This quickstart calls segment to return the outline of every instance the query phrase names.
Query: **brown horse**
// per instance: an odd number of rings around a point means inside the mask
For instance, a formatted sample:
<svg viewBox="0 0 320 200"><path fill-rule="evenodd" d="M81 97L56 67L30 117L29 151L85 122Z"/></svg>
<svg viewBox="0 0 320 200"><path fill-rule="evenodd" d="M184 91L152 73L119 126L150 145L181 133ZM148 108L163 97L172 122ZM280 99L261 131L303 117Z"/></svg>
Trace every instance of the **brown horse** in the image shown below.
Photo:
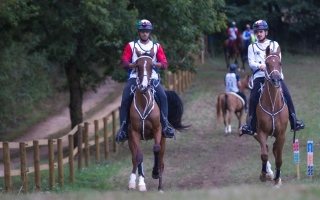
<svg viewBox="0 0 320 200"><path fill-rule="evenodd" d="M223 120L225 127L225 133L226 135L231 134L232 130L231 129L231 124L233 116L234 115L236 115L238 119L238 129L240 128L243 114L245 109L244 106L244 102L240 96L235 93L229 92L219 93L217 100L216 107L216 112L217 118L220 122L223 115ZM245 77L240 80L240 87L239 89L244 93L245 89L249 89L248 84L249 77L247 74ZM228 121L227 118L227 114L228 116Z"/></svg>
<svg viewBox="0 0 320 200"><path fill-rule="evenodd" d="M285 103L280 82L282 81L282 72L280 55L280 46L276 52L270 52L270 48L269 45L266 49L266 66L264 86L263 90L259 99L259 103L256 109L258 126L257 124L257 134L253 137L260 143L261 149L261 158L263 167L260 176L260 181L273 180L275 187L280 187L281 183L280 173L280 169L282 165L282 152L285 141L285 132L287 127L289 114L287 105ZM267 139L269 136L274 137L275 141L273 144L273 153L275 160L276 170L276 174L274 178L269 161L268 154L268 150Z"/></svg>
<svg viewBox="0 0 320 200"><path fill-rule="evenodd" d="M162 183L162 174L164 170L164 157L166 145L166 138L162 136L162 127L160 121L160 110L155 98L155 92L154 87L156 87L155 82L151 82L151 77L153 66L154 49L152 48L149 54L141 54L137 49L135 50L138 56L135 69L137 72L136 84L134 98L130 108L129 140L128 141L129 147L132 154L132 162L133 166L128 185L129 189L136 189L136 172L138 168L138 181L139 191L146 191L147 189L144 181L143 162L143 155L140 144L140 140L154 140L153 152L154 154L154 164L152 172L152 177L159 180L158 190L162 192L163 188ZM183 112L183 105L179 96L173 91L166 91L169 108L168 119L169 123L177 130L181 131L189 127L181 124L181 120Z"/></svg>
<svg viewBox="0 0 320 200"><path fill-rule="evenodd" d="M233 59L235 64L238 65L238 58L239 56L242 61L242 54L244 46L242 36L241 34L238 34L236 40L232 42L231 47L229 47L229 39L226 39L223 44L225 58L226 64L226 65L227 70L230 66L230 59ZM244 62L242 62L242 71L245 71L244 66ZM230 48L229 51L229 55L227 52L228 48Z"/></svg>

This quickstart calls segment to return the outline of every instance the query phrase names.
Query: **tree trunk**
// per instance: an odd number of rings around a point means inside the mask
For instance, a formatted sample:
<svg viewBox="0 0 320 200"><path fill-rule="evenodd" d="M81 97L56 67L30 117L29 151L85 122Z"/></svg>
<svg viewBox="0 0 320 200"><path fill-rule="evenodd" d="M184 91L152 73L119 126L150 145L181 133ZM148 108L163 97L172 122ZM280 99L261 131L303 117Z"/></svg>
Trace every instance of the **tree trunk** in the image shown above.
<svg viewBox="0 0 320 200"><path fill-rule="evenodd" d="M82 90L80 80L80 76L79 72L74 64L70 64L70 65L65 66L66 76L67 74L68 85L70 96L70 101L69 105L71 124L71 128L73 128L79 124L83 122L82 103L83 99L82 94Z"/></svg>

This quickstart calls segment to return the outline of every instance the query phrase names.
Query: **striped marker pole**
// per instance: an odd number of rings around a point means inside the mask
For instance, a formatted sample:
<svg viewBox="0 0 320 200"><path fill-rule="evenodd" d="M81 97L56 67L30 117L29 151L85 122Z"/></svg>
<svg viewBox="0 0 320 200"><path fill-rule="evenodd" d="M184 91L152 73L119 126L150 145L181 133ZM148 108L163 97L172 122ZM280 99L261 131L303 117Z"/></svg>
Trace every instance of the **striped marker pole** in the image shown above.
<svg viewBox="0 0 320 200"><path fill-rule="evenodd" d="M310 179L311 180L312 180L313 172L314 174L313 165L313 141L308 141L307 144L307 164L308 164L307 168L308 166L307 170L308 168L307 172Z"/></svg>
<svg viewBox="0 0 320 200"><path fill-rule="evenodd" d="M300 161L299 143L298 139L295 139L295 142L293 144L294 160L294 162L296 165L297 178L299 181L300 177L300 169L299 165Z"/></svg>

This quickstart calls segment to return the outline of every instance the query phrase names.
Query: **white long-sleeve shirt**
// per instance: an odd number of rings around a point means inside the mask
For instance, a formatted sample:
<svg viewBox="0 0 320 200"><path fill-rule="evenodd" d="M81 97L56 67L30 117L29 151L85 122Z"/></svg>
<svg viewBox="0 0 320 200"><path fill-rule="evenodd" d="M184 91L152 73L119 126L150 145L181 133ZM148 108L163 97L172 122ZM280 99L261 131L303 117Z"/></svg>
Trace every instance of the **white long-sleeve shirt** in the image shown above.
<svg viewBox="0 0 320 200"><path fill-rule="evenodd" d="M270 44L270 51L272 52L276 52L279 46L279 45L276 41L272 41L268 39L267 39L262 43L258 42L258 41L254 43L249 45L248 50L248 61L249 65L253 72L256 72L253 78L263 77L265 76L265 72L260 70L259 69L261 65L264 65L265 67L266 52L265 51L268 45L269 46ZM280 60L281 58L281 51L280 53Z"/></svg>

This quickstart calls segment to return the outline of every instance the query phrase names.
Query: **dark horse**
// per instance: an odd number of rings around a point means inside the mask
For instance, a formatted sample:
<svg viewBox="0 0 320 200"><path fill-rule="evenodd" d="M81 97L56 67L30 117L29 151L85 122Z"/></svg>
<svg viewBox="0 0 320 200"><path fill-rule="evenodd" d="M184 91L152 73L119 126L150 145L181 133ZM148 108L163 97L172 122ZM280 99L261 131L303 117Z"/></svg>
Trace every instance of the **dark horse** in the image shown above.
<svg viewBox="0 0 320 200"><path fill-rule="evenodd" d="M159 180L158 190L162 192L163 189L162 184L162 174L164 170L164 158L166 143L166 138L162 136L162 127L160 121L160 110L155 98L154 85L152 84L151 77L153 66L154 49L152 48L149 54L141 54L137 49L135 50L138 56L136 63L136 68L138 76L136 79L136 84L134 98L130 108L129 140L128 141L129 147L132 154L132 160L133 168L128 185L129 189L136 189L136 171L138 168L138 183L139 191L146 191L147 189L144 181L143 162L143 155L140 144L140 140L154 140L153 152L154 154L154 164L152 172L152 177ZM175 129L181 131L189 127L189 126L182 125L181 121L183 112L183 105L179 96L173 91L166 91L167 99L169 107L168 121Z"/></svg>
<svg viewBox="0 0 320 200"><path fill-rule="evenodd" d="M285 132L287 127L288 121L288 108L285 102L281 87L282 75L281 60L279 55L280 53L280 48L279 46L276 52L270 52L270 48L269 45L266 49L266 67L265 76L264 87L259 99L259 103L256 109L258 126L257 124L257 135L253 137L260 143L261 149L262 170L260 176L260 180L263 182L267 180L274 180L275 187L280 187L281 183L280 173L280 169L282 165L282 154L283 148L285 141ZM274 176L269 161L268 154L268 150L267 139L269 136L274 137L275 141L273 144L273 154L275 159L276 171L275 178Z"/></svg>
<svg viewBox="0 0 320 200"><path fill-rule="evenodd" d="M243 53L245 52L244 49L245 48L244 45L243 41L242 36L241 34L238 34L236 40L232 42L231 46L229 50L229 54L228 55L227 51L229 47L229 39L226 39L223 44L225 58L227 70L230 66L230 59L233 59L235 64L238 65L238 58L239 56L242 62L242 71L245 71L244 62L245 61L241 59L244 58Z"/></svg>
<svg viewBox="0 0 320 200"><path fill-rule="evenodd" d="M233 116L234 115L236 115L238 119L238 129L240 128L241 124L242 117L244 113L245 108L244 107L244 102L240 96L235 93L231 92L225 92L219 94L217 99L216 108L216 112L217 118L220 122L223 115L223 120L225 127L225 134L231 134L231 124ZM239 89L244 93L245 89L249 89L248 85L249 77L247 74L245 77L240 80L241 84ZM227 117L228 115L228 119L227 121Z"/></svg>

